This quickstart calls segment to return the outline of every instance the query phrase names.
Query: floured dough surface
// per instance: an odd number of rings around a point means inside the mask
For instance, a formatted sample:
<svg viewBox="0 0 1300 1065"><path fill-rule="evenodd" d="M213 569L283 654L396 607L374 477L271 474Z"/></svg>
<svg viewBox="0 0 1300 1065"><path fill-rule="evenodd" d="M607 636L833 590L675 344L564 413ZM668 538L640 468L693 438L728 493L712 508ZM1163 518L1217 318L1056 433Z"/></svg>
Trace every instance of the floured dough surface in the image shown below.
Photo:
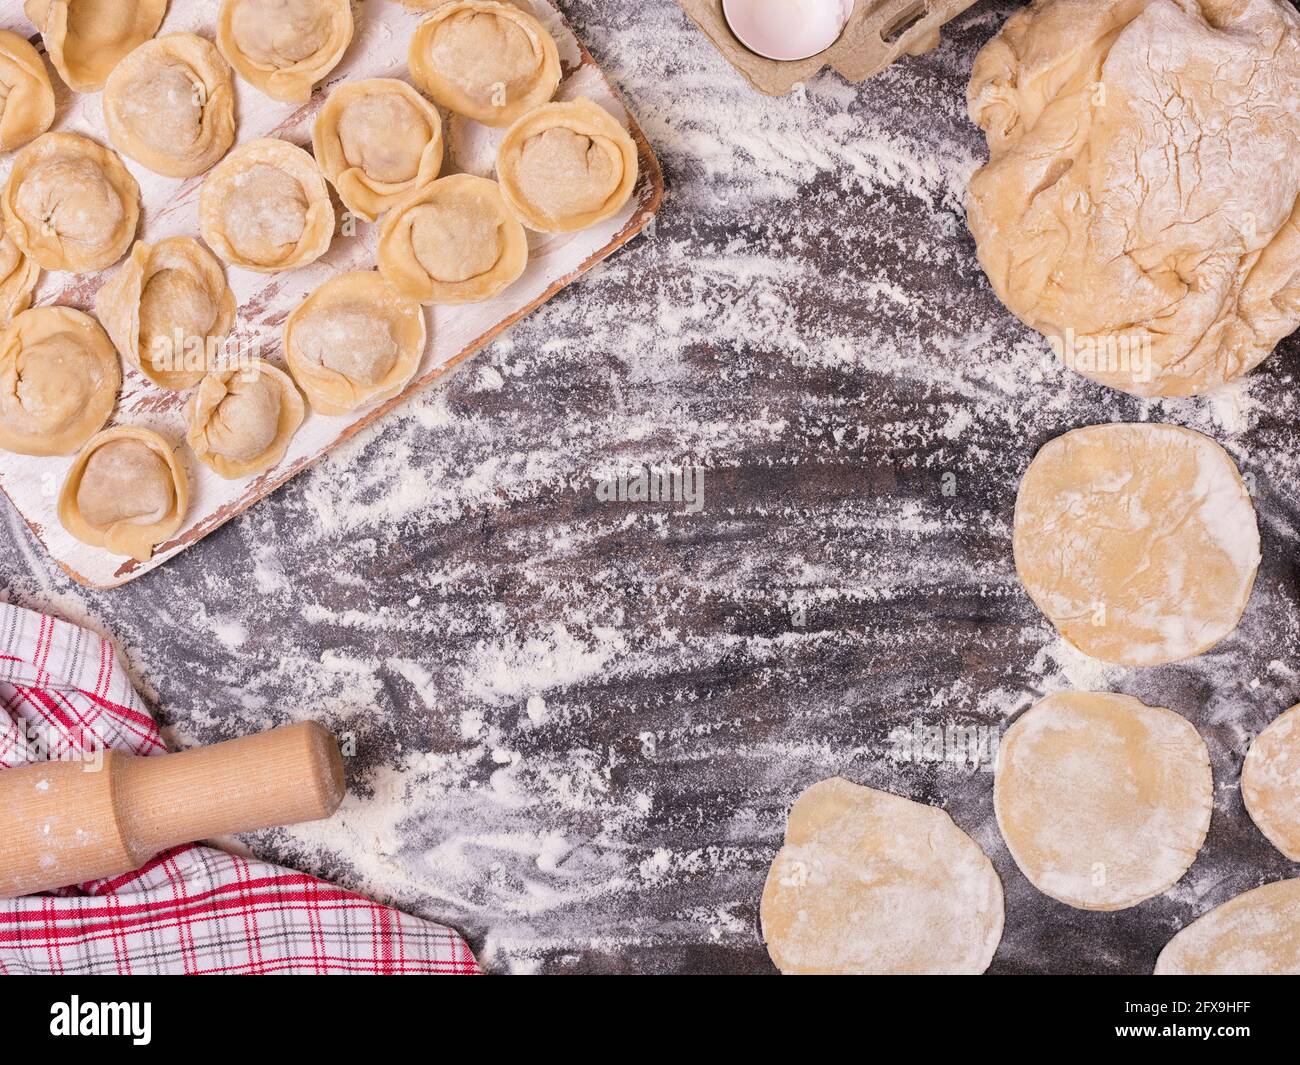
<svg viewBox="0 0 1300 1065"><path fill-rule="evenodd" d="M524 225L540 232L571 232L589 227L614 215L630 200L638 176L639 162L635 143L624 127L608 112L585 97L574 101L546 105L523 117L508 130L498 150L497 173L507 204Z"/></svg>
<svg viewBox="0 0 1300 1065"><path fill-rule="evenodd" d="M804 792L791 809L784 843L769 872L761 903L762 931L774 963L786 974L980 974L988 967L1001 938L1004 915L1002 886L995 870L978 845L941 810L836 778L819 782Z"/></svg>
<svg viewBox="0 0 1300 1065"><path fill-rule="evenodd" d="M1088 910L1118 910L1167 891L1191 867L1208 831L1213 803L1213 785L1207 748L1194 727L1178 714L1123 695L1071 692L1049 696L1033 706L1007 731L1000 748L994 788L995 811L1001 832L1017 865L1038 890L1069 905Z"/></svg>
<svg viewBox="0 0 1300 1065"><path fill-rule="evenodd" d="M980 259L998 296L1023 321L1051 338L1068 363L1096 381L1140 395L1194 395L1250 371L1300 322L1300 15L1287 0L1195 3L1188 0L1047 0L1018 11L977 57L969 89L970 115L987 135L991 162L972 177L967 211ZM1135 341L1139 358L1124 357Z"/></svg>
<svg viewBox="0 0 1300 1065"><path fill-rule="evenodd" d="M1263 834L1291 861L1300 863L1300 707L1293 707L1268 726L1251 744L1244 762L1241 781L1243 799L1253 821Z"/></svg>
<svg viewBox="0 0 1300 1065"><path fill-rule="evenodd" d="M504 126L554 97L562 73L555 41L537 19L513 5L485 0L454 0L435 9L413 34L409 55L409 66L414 82L440 106L491 126Z"/></svg>
<svg viewBox="0 0 1300 1065"><path fill-rule="evenodd" d="M1150 666L1186 659L1208 650L1232 632L1246 607L1260 559L1260 542L1253 504L1231 458L1218 444L1203 435L1174 426L1147 423L1102 425L1070 432L1044 445L1022 479L1015 510L1014 551L1017 569L1028 594L1068 641L1090 656L1121 665Z"/></svg>
<svg viewBox="0 0 1300 1065"><path fill-rule="evenodd" d="M1155 975L1300 975L1300 879L1289 879L1250 890L1204 914L1178 933L1161 952L1155 967Z"/></svg>

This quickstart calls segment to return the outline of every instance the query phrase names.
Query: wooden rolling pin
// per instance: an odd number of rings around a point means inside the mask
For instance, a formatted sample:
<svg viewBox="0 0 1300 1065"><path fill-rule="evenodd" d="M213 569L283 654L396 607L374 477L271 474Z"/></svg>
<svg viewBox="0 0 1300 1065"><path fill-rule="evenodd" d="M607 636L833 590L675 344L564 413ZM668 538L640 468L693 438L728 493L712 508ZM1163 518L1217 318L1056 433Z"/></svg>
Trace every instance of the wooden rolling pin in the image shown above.
<svg viewBox="0 0 1300 1065"><path fill-rule="evenodd" d="M205 748L145 758L104 751L103 762L46 762L0 771L0 897L15 897L122 874L138 868L159 852L190 841L329 817L344 797L343 764L337 740L319 724L307 722Z"/></svg>

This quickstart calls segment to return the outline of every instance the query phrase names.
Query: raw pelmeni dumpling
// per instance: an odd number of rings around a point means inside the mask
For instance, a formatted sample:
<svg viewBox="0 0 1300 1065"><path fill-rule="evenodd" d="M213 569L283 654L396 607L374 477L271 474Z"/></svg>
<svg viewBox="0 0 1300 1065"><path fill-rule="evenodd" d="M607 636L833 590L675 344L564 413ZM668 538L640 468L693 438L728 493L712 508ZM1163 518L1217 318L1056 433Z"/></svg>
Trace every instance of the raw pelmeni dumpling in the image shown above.
<svg viewBox="0 0 1300 1065"><path fill-rule="evenodd" d="M298 268L314 262L327 251L334 235L335 216L326 183L311 155L286 141L260 138L238 147L205 178L200 198L200 228L204 239L226 263L262 273L276 273Z"/></svg>
<svg viewBox="0 0 1300 1065"><path fill-rule="evenodd" d="M19 313L0 338L0 450L34 456L71 455L104 426L114 409L122 381L119 361L109 338L93 317L66 307L43 307Z"/></svg>
<svg viewBox="0 0 1300 1065"><path fill-rule="evenodd" d="M265 471L281 461L290 442L304 420L305 406L296 386L287 374L268 363L259 360L238 369L213 373L205 378L187 404L188 441L199 460L224 478L236 479Z"/></svg>
<svg viewBox="0 0 1300 1065"><path fill-rule="evenodd" d="M360 271L340 275L319 288L293 312L286 323L284 345L289 369L315 411L325 415L343 415L365 405L388 399L401 392L418 368L427 336L423 312L419 303L403 297L375 271Z"/></svg>
<svg viewBox="0 0 1300 1065"><path fill-rule="evenodd" d="M281 102L304 103L310 99L313 86L336 67L351 42L355 29L349 0L224 0L218 20L218 46L239 75L260 91Z"/></svg>
<svg viewBox="0 0 1300 1065"><path fill-rule="evenodd" d="M442 124L438 111L407 83L392 79L374 79L343 83L333 90L314 124L313 147L316 160L348 209L370 223L402 196L435 180L441 169L444 152Z"/></svg>
<svg viewBox="0 0 1300 1065"><path fill-rule="evenodd" d="M528 262L528 238L521 224L509 212L496 181L460 173L439 180L405 197L390 208L381 228L378 257L380 271L403 296L428 304L460 304L482 301L501 292L521 276Z"/></svg>
<svg viewBox="0 0 1300 1065"><path fill-rule="evenodd" d="M91 93L102 89L114 67L133 49L156 34L166 13L167 0L26 0L25 12L41 33L50 60L69 87L78 92Z"/></svg>
<svg viewBox="0 0 1300 1065"><path fill-rule="evenodd" d="M43 135L19 152L4 192L2 207L6 229L20 249L43 268L81 274L101 270L120 260L134 239L140 212L140 188L116 153L78 134L56 132Z"/></svg>
<svg viewBox="0 0 1300 1065"><path fill-rule="evenodd" d="M96 300L96 312L124 359L160 387L181 392L193 387L219 362L220 348L234 327L238 305L216 258L192 237L172 237L154 244L138 241L126 263L101 287Z"/></svg>
<svg viewBox="0 0 1300 1065"><path fill-rule="evenodd" d="M29 307L41 270L17 245L8 234L0 217L0 328L7 327L15 315Z"/></svg>
<svg viewBox="0 0 1300 1065"><path fill-rule="evenodd" d="M410 45L409 68L415 83L439 105L490 126L504 126L554 97L562 73L555 41L537 19L512 5L482 0L457 0L437 8L416 30Z"/></svg>
<svg viewBox="0 0 1300 1065"><path fill-rule="evenodd" d="M607 111L584 97L571 102L548 104L524 116L508 130L498 150L497 173L507 203L523 224L539 232L565 232L581 230L613 216L629 201L639 176L638 148L626 129Z"/></svg>
<svg viewBox="0 0 1300 1065"><path fill-rule="evenodd" d="M0 140L0 150L6 151L21 147L49 129L55 119L55 99L51 83L40 55L29 42L11 31L0 30Z"/></svg>
<svg viewBox="0 0 1300 1065"><path fill-rule="evenodd" d="M151 558L155 548L181 529L189 501L188 479L173 450L159 434L141 427L118 427L102 432L89 441L72 466L59 497L59 518L65 529L81 542L145 562Z"/></svg>
<svg viewBox="0 0 1300 1065"><path fill-rule="evenodd" d="M168 34L137 47L112 71L104 91L104 112L110 140L119 151L157 174L174 178L190 178L206 172L226 154L235 139L234 96L230 67L212 43L192 33Z"/></svg>

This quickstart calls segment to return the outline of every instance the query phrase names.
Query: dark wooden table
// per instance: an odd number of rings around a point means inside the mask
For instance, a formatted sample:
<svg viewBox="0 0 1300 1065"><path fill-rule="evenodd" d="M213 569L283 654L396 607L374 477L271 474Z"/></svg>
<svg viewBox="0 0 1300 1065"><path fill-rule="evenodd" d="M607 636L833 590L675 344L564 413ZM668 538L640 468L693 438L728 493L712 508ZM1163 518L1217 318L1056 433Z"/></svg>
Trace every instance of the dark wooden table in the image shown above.
<svg viewBox="0 0 1300 1065"><path fill-rule="evenodd" d="M349 804L334 822L248 837L251 850L462 928L493 971L772 971L757 929L757 901L792 798L813 781L836 774L941 806L987 850L1006 884L1007 926L992 972L1149 972L1160 948L1186 921L1249 887L1297 873L1255 830L1242 807L1237 778L1248 737L1300 698L1296 571L1296 340L1288 341L1248 382L1213 400L1145 404L1072 376L998 304L978 267L961 209L966 177L983 159L982 139L964 116L964 88L973 57L1014 4L979 4L947 29L942 47L859 87L823 76L799 95L772 101L756 96L667 0L564 0L563 7L640 116L666 168L670 196L657 228L525 322L456 377L166 567L118 593L86 593L54 571L7 507L0 563L3 597L111 632L176 743L209 743L310 716L352 739ZM1211 654L1188 664L1143 671L1108 670L1069 653L1018 587L1008 536L1016 484L1037 446L1073 426L1141 418L1182 423L1217 437L1255 478L1266 559L1241 629ZM998 728L1043 693L1070 686L1119 690L1188 715L1211 748L1218 800L1209 838L1194 869L1166 896L1118 913L1084 913L1041 896L1016 870L993 823L989 767L894 760L891 732L917 724ZM704 507L598 500L596 479L622 467L695 464L704 466Z"/></svg>

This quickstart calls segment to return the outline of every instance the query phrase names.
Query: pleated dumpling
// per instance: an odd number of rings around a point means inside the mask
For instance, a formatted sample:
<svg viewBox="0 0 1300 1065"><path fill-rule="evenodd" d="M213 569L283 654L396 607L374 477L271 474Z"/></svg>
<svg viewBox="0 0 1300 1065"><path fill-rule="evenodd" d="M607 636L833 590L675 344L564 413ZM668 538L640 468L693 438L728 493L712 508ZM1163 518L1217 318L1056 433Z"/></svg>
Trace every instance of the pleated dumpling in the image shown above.
<svg viewBox="0 0 1300 1065"><path fill-rule="evenodd" d="M441 170L444 152L442 124L438 111L407 83L392 79L374 79L343 83L333 90L314 124L313 147L316 161L349 210L371 223L402 196L435 180Z"/></svg>
<svg viewBox="0 0 1300 1065"><path fill-rule="evenodd" d="M352 40L354 29L350 0L223 0L218 20L218 46L241 77L271 98L288 103L305 103L310 99L313 87L336 67Z"/></svg>
<svg viewBox="0 0 1300 1065"><path fill-rule="evenodd" d="M123 358L161 388L182 391L193 388L218 361L219 349L234 327L238 305L218 260L193 237L172 237L154 244L138 241L127 261L101 288L96 299L96 312Z"/></svg>
<svg viewBox="0 0 1300 1065"><path fill-rule="evenodd" d="M413 35L409 53L409 70L416 84L442 107L491 126L505 126L555 96L562 71L555 41L538 20L513 5L485 0L454 0L434 9Z"/></svg>
<svg viewBox="0 0 1300 1065"><path fill-rule="evenodd" d="M157 546L179 531L189 505L189 480L174 450L159 434L141 427L120 427L106 430L89 441L74 462L59 496L59 519L68 533L83 543L147 562Z"/></svg>
<svg viewBox="0 0 1300 1065"><path fill-rule="evenodd" d="M229 65L210 41L190 33L167 34L138 46L112 72L105 87L103 103L109 137L115 148L148 169L169 178L190 178L206 172L223 157L235 140L233 81Z"/></svg>
<svg viewBox="0 0 1300 1065"><path fill-rule="evenodd" d="M228 264L263 273L277 273L305 266L320 258L328 249L334 235L335 217L327 185L311 155L284 140L264 138L241 145L221 162L205 179L200 198L200 223L203 239Z"/></svg>
<svg viewBox="0 0 1300 1065"><path fill-rule="evenodd" d="M496 181L470 175L460 174L443 178L397 202L388 212L381 228L378 258L381 273L404 296L428 304L463 304L485 300L497 295L521 276L528 262L528 238L521 224L510 214Z"/></svg>
<svg viewBox="0 0 1300 1065"><path fill-rule="evenodd" d="M639 176L638 148L626 129L606 110L584 97L571 102L544 105L522 118L508 130L498 150L497 172L504 196L514 214L530 229L542 232L568 232L586 228L615 215L629 201Z"/></svg>
<svg viewBox="0 0 1300 1065"><path fill-rule="evenodd" d="M40 269L18 246L10 237L0 216L0 329L7 327L15 315L31 306L34 291L40 276Z"/></svg>
<svg viewBox="0 0 1300 1065"><path fill-rule="evenodd" d="M55 132L42 135L18 154L3 194L2 208L6 230L21 250L43 268L80 274L104 269L121 259L133 241L140 215L140 188L116 153L78 134Z"/></svg>
<svg viewBox="0 0 1300 1065"><path fill-rule="evenodd" d="M21 147L49 129L55 118L55 98L49 76L38 52L28 41L11 31L0 30L0 84L5 90L0 96L0 150L6 151Z"/></svg>
<svg viewBox="0 0 1300 1065"><path fill-rule="evenodd" d="M122 381L119 360L107 335L93 317L66 307L43 307L19 313L0 337L0 450L32 456L72 455L106 424L116 404Z"/></svg>
<svg viewBox="0 0 1300 1065"><path fill-rule="evenodd" d="M419 368L427 335L422 306L400 295L375 271L358 271L337 276L320 287L292 313L286 324L284 346L289 369L315 411L325 415L341 415L399 394Z"/></svg>
<svg viewBox="0 0 1300 1065"><path fill-rule="evenodd" d="M26 0L25 12L41 33L50 60L67 85L76 92L91 93L101 90L115 66L133 49L156 34L166 13L167 0Z"/></svg>
<svg viewBox="0 0 1300 1065"><path fill-rule="evenodd" d="M306 407L291 377L271 364L258 360L249 365L208 375L187 403L188 441L198 459L225 479L236 479L266 471L281 461L293 437L304 421Z"/></svg>

